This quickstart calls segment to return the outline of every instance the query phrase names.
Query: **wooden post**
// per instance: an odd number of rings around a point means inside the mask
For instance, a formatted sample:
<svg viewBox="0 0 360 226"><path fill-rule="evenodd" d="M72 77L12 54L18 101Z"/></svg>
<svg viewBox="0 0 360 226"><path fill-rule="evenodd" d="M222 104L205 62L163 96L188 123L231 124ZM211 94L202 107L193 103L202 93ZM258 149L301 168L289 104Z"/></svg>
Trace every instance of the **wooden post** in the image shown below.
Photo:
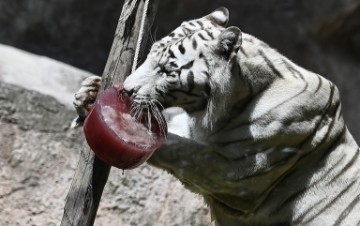
<svg viewBox="0 0 360 226"><path fill-rule="evenodd" d="M105 184L106 184L111 167L98 159L90 149L84 140L79 161L66 201L64 209L64 214L61 222L61 226L92 226L95 220L96 214ZM141 24L144 6L147 0L125 0L121 15L117 26L113 43L103 74L101 90L100 92L116 83L123 81L131 72L138 36L141 28ZM154 20L159 0L149 0L144 27L143 36L140 48L140 53L143 53L151 26Z"/></svg>

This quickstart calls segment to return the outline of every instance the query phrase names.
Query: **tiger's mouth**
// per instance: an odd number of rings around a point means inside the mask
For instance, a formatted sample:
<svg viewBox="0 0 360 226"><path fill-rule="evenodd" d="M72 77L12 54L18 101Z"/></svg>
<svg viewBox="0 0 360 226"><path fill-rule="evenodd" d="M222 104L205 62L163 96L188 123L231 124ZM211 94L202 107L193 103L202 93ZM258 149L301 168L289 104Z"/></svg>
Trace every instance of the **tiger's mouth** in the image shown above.
<svg viewBox="0 0 360 226"><path fill-rule="evenodd" d="M166 121L163 115L162 116L162 111L165 109L163 105L157 100L144 97L135 96L135 98L131 98L130 114L137 120L140 121L145 121L147 124L148 128L151 128L152 122L153 124L152 120L156 120L157 122L160 126L161 132L166 135L167 128Z"/></svg>

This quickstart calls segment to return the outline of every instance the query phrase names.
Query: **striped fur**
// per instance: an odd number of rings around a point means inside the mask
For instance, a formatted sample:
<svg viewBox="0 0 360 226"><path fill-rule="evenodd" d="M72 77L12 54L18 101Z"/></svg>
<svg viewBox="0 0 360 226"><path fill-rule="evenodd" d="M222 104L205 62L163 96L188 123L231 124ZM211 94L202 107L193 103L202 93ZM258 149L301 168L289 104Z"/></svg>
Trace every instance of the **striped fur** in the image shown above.
<svg viewBox="0 0 360 226"><path fill-rule="evenodd" d="M221 8L202 18L185 22L169 35L154 44L146 60L124 83L126 90L132 94L133 101L139 104L150 101L155 101L166 108L175 106L183 108L189 114L180 122L190 130L188 137L196 142L183 141L174 135L169 136L167 144L155 153L149 162L168 171L178 178L191 190L202 195L211 208L213 217L219 226L258 225L340 225L349 226L360 225L360 161L359 148L344 124L338 90L335 85L321 76L301 68L263 42L248 34L242 33L235 27L225 28L228 18L228 9ZM170 126L169 130L173 133L177 129Z"/></svg>

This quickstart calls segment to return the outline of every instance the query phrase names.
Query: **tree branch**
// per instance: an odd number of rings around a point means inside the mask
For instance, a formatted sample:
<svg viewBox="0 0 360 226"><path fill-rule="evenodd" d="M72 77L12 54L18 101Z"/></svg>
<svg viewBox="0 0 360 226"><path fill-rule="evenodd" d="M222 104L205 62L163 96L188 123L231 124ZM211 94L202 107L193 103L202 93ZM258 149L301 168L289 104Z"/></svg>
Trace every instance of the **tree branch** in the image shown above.
<svg viewBox="0 0 360 226"><path fill-rule="evenodd" d="M96 214L105 184L106 184L111 167L98 159L90 149L85 141L84 142L77 168L69 191L64 209L64 214L61 222L61 226L92 226L95 220ZM119 82L123 81L130 74L140 27L141 19L145 0L125 0L122 12L117 26L113 43L103 74L101 91ZM148 30L143 32L144 34L141 45L141 51L145 48L147 38L152 24L154 20L159 0L150 0L147 16L144 27Z"/></svg>

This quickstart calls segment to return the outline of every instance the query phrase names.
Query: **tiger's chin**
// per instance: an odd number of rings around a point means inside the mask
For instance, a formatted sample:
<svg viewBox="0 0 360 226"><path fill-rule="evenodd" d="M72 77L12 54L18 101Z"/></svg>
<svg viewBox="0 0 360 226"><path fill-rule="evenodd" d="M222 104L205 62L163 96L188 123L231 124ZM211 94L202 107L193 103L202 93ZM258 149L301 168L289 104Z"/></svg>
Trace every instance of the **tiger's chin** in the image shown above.
<svg viewBox="0 0 360 226"><path fill-rule="evenodd" d="M142 112L149 112L155 116L165 112L165 118L170 122L175 115L166 115L168 112L163 110L171 109L175 108L182 109L181 115L185 112L187 116L190 121L182 123L189 124L190 127L197 127L199 126L205 130L212 129L214 120L213 115L213 104L210 98L200 98L192 100L184 99L179 98L174 100L169 98L164 99L160 97L154 98L142 96L136 96L133 100L133 105L134 109L132 111L136 116L140 110L140 108Z"/></svg>

